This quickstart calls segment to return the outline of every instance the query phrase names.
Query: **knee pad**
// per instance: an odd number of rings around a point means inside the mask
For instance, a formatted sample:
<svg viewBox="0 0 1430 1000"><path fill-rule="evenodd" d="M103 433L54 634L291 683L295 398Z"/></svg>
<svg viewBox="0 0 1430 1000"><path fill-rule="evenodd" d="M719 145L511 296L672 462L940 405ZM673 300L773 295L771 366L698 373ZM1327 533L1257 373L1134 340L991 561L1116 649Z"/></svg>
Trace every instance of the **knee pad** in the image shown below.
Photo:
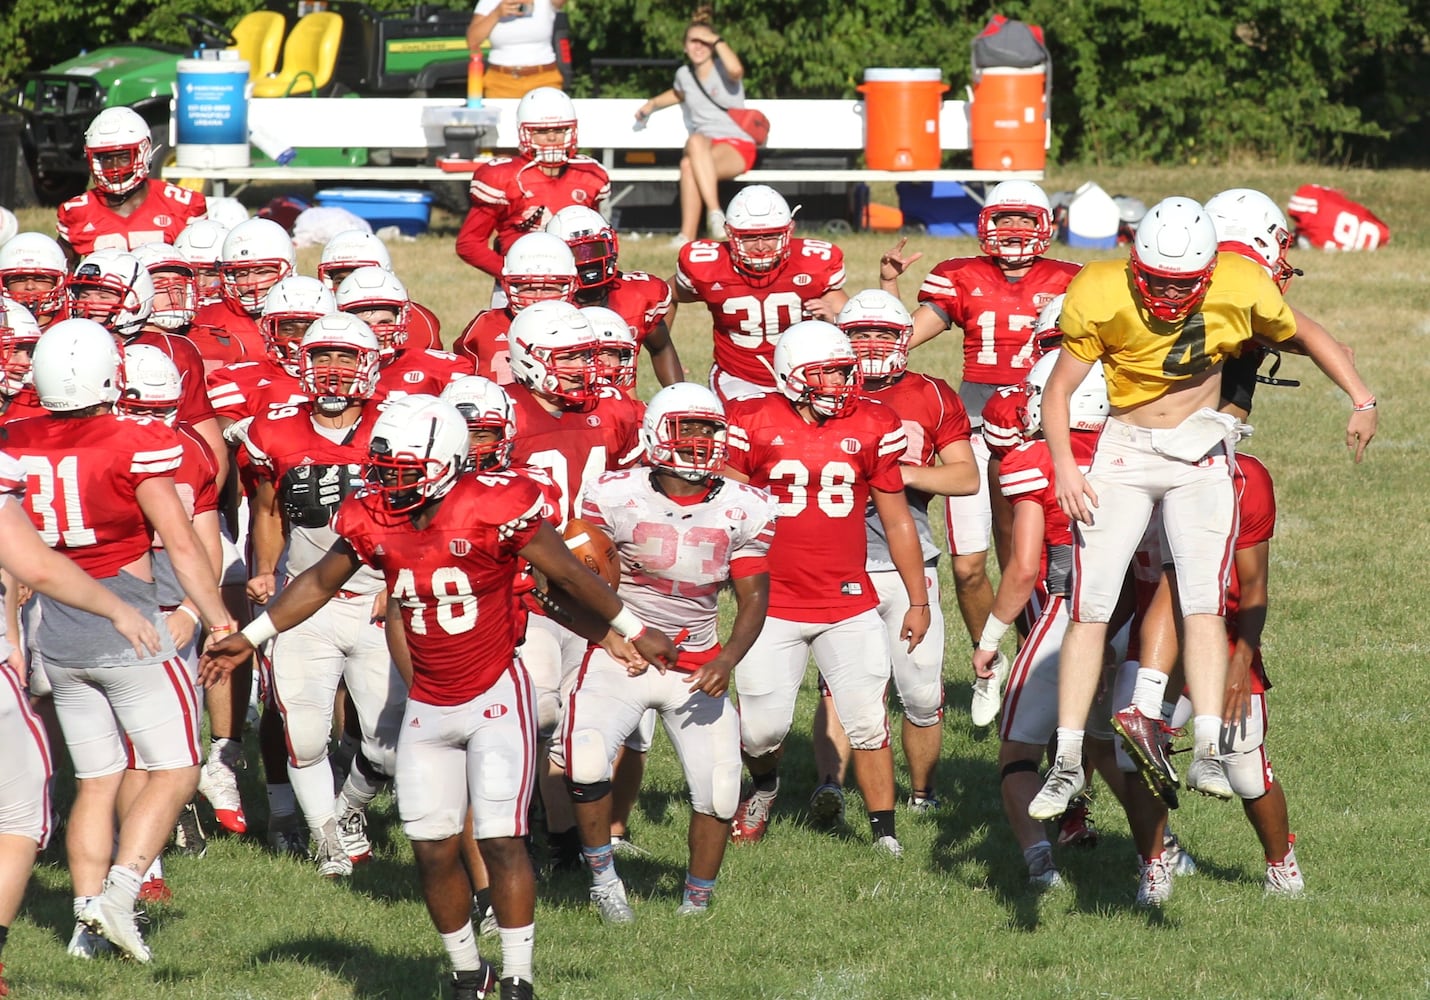
<svg viewBox="0 0 1430 1000"><path fill-rule="evenodd" d="M566 769L568 780L575 785L592 786L603 783L608 787L612 775L611 762L605 751L604 739L598 730L584 729L575 732L571 735L567 749L567 764Z"/></svg>
<svg viewBox="0 0 1430 1000"><path fill-rule="evenodd" d="M1261 749L1224 755L1222 759L1226 769L1229 783L1235 795L1245 801L1252 801L1260 798L1268 792L1275 780L1269 763Z"/></svg>
<svg viewBox="0 0 1430 1000"><path fill-rule="evenodd" d="M396 760L395 750L389 752L385 750L376 755L376 760L370 758L373 749L365 744L353 758L353 766L371 783L380 784L391 780L395 772Z"/></svg>
<svg viewBox="0 0 1430 1000"><path fill-rule="evenodd" d="M562 716L562 706L559 691L553 690L538 690L536 699L538 740L550 740L560 727Z"/></svg>
<svg viewBox="0 0 1430 1000"><path fill-rule="evenodd" d="M708 810L696 806L696 811L705 811L723 822L732 818L737 810L740 798L741 766L738 762L717 765L711 772L711 800L708 804Z"/></svg>
<svg viewBox="0 0 1430 1000"><path fill-rule="evenodd" d="M1000 782L1005 781L1012 775L1022 773L1030 773L1037 775L1039 771L1037 764L1029 760L1017 760L1009 763L1002 768L1000 775Z"/></svg>
<svg viewBox="0 0 1430 1000"><path fill-rule="evenodd" d="M573 801L579 803L590 803L599 801L610 793L611 782L607 780L584 784L578 783L567 777L566 787Z"/></svg>
<svg viewBox="0 0 1430 1000"><path fill-rule="evenodd" d="M844 720L845 730L850 742L851 749L863 751L884 749L890 744L888 717L881 702L877 718L871 711L869 718L852 721Z"/></svg>
<svg viewBox="0 0 1430 1000"><path fill-rule="evenodd" d="M899 693L905 716L912 725L921 728L926 728L939 724L943 715L943 685L941 676L935 676L926 682L913 686L911 690L900 689Z"/></svg>
<svg viewBox="0 0 1430 1000"><path fill-rule="evenodd" d="M299 768L311 767L324 761L328 755L328 733L324 731L320 733L306 732L290 728L287 733L289 759Z"/></svg>

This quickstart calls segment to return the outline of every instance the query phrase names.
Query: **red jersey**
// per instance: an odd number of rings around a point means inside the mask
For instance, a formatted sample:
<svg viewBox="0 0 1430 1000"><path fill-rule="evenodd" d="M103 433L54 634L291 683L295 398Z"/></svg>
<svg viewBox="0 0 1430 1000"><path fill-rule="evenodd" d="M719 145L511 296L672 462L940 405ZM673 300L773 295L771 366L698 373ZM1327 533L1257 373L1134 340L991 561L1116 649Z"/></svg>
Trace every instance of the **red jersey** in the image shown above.
<svg viewBox="0 0 1430 1000"><path fill-rule="evenodd" d="M508 334L513 317L506 309L489 309L479 314L468 324L454 345L454 353L471 361L476 373L503 386L510 386L514 381L510 365L510 354Z"/></svg>
<svg viewBox="0 0 1430 1000"><path fill-rule="evenodd" d="M151 478L173 478L181 467L183 448L175 432L161 421L102 413L88 418L43 417L9 423L0 428L0 446L21 462L28 476L24 506L45 542L73 559L84 570L97 579L112 577L147 553L152 546L152 531L135 497L138 485Z"/></svg>
<svg viewBox="0 0 1430 1000"><path fill-rule="evenodd" d="M215 454L208 442L187 424L181 421L175 426L183 451L181 464L176 476L176 488L185 511L191 521L196 515L218 510L219 497L215 479L217 472L217 462Z"/></svg>
<svg viewBox="0 0 1430 1000"><path fill-rule="evenodd" d="M146 330L125 344L151 345L164 352L174 363L180 375L181 391L178 409L178 419L181 423L196 425L217 416L207 394L205 363L193 341L186 336Z"/></svg>
<svg viewBox="0 0 1430 1000"><path fill-rule="evenodd" d="M172 244L191 220L206 216L207 206L204 194L150 178L144 182L148 194L130 215L121 215L109 207L98 192L88 191L63 203L56 212L58 237L68 243L82 257L97 249L115 249L127 251L147 243Z"/></svg>
<svg viewBox="0 0 1430 1000"><path fill-rule="evenodd" d="M1023 416L1026 410L1028 395L1025 383L1020 383L999 387L984 406L982 413L982 435L991 457L1000 460L1024 442Z"/></svg>
<svg viewBox="0 0 1430 1000"><path fill-rule="evenodd" d="M495 277L500 274L504 254L516 239L527 232L540 231L555 212L572 205L581 205L595 209L610 197L610 181L605 169L593 158L578 155L571 158L556 176L549 176L533 161L525 157L498 157L479 165L474 171L469 190L471 207L456 239L456 250L459 257L474 267ZM494 231L496 235L495 246L490 240Z"/></svg>
<svg viewBox="0 0 1430 1000"><path fill-rule="evenodd" d="M1042 508L1044 519L1044 554L1046 561L1046 580L1049 593L1066 596L1071 593L1073 565L1073 539L1069 520L1059 506L1054 485L1054 470L1051 454L1045 441L1040 438L1022 444L1004 457L1000 469L999 486L1004 496L1014 505L1025 502L1036 503ZM1099 434L1074 430L1071 434L1072 454L1083 472L1090 469Z"/></svg>
<svg viewBox="0 0 1430 1000"><path fill-rule="evenodd" d="M408 518L392 518L375 512L362 496L349 498L341 505L333 525L362 561L382 573L392 600L399 602L414 673L410 697L425 704L457 705L477 697L514 665L517 604L512 598L521 550L534 538L542 523L541 510L545 500L535 482L512 472L463 475L443 499L430 525L418 531Z"/></svg>
<svg viewBox="0 0 1430 1000"><path fill-rule="evenodd" d="M31 417L47 416L49 412L40 404L38 394L32 385L26 385L18 393L4 397L4 408L0 415L0 424Z"/></svg>
<svg viewBox="0 0 1430 1000"><path fill-rule="evenodd" d="M1234 548L1239 551L1270 541L1275 532L1276 507L1273 483L1268 470L1258 459L1250 455L1239 453L1235 457L1234 484L1238 502L1239 526ZM1238 613L1241 595L1239 578L1233 561L1226 601L1226 619L1228 632L1234 647L1238 632ZM1262 693L1271 687L1258 650L1252 665L1252 693Z"/></svg>
<svg viewBox="0 0 1430 1000"><path fill-rule="evenodd" d="M265 342L256 320L245 312L222 300L198 308L188 334L203 358L206 372L211 372L218 367L240 361L261 359L268 357Z"/></svg>
<svg viewBox="0 0 1430 1000"><path fill-rule="evenodd" d="M392 360L380 367L375 395L390 400L406 395L419 394L439 395L448 384L464 376L473 374L473 365L469 360L445 351L415 348L408 346L396 353Z"/></svg>
<svg viewBox="0 0 1430 1000"><path fill-rule="evenodd" d="M440 320L431 309L419 303L411 302L409 306L408 337L405 348L409 350L444 350L440 335L441 327Z"/></svg>
<svg viewBox="0 0 1430 1000"><path fill-rule="evenodd" d="M210 371L207 380L209 401L217 415L236 421L268 411L309 401L310 397L302 390L299 380L279 364L265 357L258 360L236 362Z"/></svg>
<svg viewBox="0 0 1430 1000"><path fill-rule="evenodd" d="M879 601L866 571L867 546L864 517L873 487L886 492L901 492L904 486L898 466L908 441L894 410L873 399L861 398L853 414L809 424L783 394L733 400L727 407L729 468L749 478L749 484L769 491L778 502L778 525L769 556L771 578L769 610L773 616L804 622L837 622L874 608Z"/></svg>
<svg viewBox="0 0 1430 1000"><path fill-rule="evenodd" d="M1333 250L1372 250L1389 242L1391 234L1388 226L1366 207L1352 200L1339 190L1321 185L1307 184L1298 188L1289 200L1287 215L1294 228L1297 240L1318 249Z"/></svg>
<svg viewBox="0 0 1430 1000"><path fill-rule="evenodd" d="M930 271L917 294L919 303L934 310L945 322L958 326L963 332L964 362L962 381L1002 386L1023 381L1034 360L1033 330L1040 310L1065 289L1081 265L1040 257L1023 277L1011 281L991 258L982 256L944 260Z"/></svg>
<svg viewBox="0 0 1430 1000"><path fill-rule="evenodd" d="M668 316L672 302L671 287L665 280L643 271L620 272L610 287L603 305L619 314L634 331L638 347Z"/></svg>
<svg viewBox="0 0 1430 1000"><path fill-rule="evenodd" d="M794 323L809 318L802 303L843 287L845 276L842 250L826 241L791 238L788 258L770 273L755 280L735 267L727 242L696 241L684 245L679 252L676 275L677 288L707 304L713 322L714 364L725 373L761 386L775 387L773 368L774 345L782 332Z"/></svg>
<svg viewBox="0 0 1430 1000"><path fill-rule="evenodd" d="M562 491L561 524L573 516L576 500L583 483L593 481L603 472L631 466L644 454L638 437L644 410L643 405L607 387L600 390L600 400L593 410L582 413L567 411L549 413L527 387L513 384L507 390L513 402L518 433L512 454L512 465L530 465L545 470Z"/></svg>

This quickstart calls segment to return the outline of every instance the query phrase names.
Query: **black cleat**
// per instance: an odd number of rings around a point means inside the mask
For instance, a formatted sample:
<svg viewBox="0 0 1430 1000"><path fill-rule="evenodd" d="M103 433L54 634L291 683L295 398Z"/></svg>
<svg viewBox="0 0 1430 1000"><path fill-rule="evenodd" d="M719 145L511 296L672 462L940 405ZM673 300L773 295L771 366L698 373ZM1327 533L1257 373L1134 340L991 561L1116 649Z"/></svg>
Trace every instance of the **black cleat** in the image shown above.
<svg viewBox="0 0 1430 1000"><path fill-rule="evenodd" d="M530 981L519 979L515 977L508 977L500 980L500 1000L534 1000L534 990L533 985Z"/></svg>
<svg viewBox="0 0 1430 1000"><path fill-rule="evenodd" d="M492 996L497 983L495 968L483 959L478 970L464 970L454 972L452 979L452 992L453 1000L486 1000Z"/></svg>

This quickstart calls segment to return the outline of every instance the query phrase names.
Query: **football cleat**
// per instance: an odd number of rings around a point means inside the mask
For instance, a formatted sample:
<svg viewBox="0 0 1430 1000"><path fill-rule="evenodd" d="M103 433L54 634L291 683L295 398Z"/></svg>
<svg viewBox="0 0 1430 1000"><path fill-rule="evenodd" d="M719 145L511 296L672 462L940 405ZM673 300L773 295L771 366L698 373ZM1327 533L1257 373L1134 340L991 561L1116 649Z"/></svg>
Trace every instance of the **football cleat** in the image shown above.
<svg viewBox="0 0 1430 1000"><path fill-rule="evenodd" d="M742 801L732 822L731 833L731 841L737 843L755 843L762 839L766 832L776 793L764 793L756 791Z"/></svg>
<svg viewBox="0 0 1430 1000"><path fill-rule="evenodd" d="M650 852L633 843L628 834L626 835L614 835L610 838L613 854L618 857L651 857Z"/></svg>
<svg viewBox="0 0 1430 1000"><path fill-rule="evenodd" d="M453 1000L485 1000L492 996L497 983L496 971L489 962L481 959L481 966L475 970L462 970L454 972L451 980Z"/></svg>
<svg viewBox="0 0 1430 1000"><path fill-rule="evenodd" d="M1168 830L1164 833L1163 848L1163 858L1169 871L1175 876L1191 875L1197 873L1197 866L1194 858L1181 845L1175 834Z"/></svg>
<svg viewBox="0 0 1430 1000"><path fill-rule="evenodd" d="M221 748L211 751L207 760L200 771L198 790L213 808L216 821L227 830L236 834L247 833L247 824L239 791L235 769L240 763L241 745L232 741L224 741Z"/></svg>
<svg viewBox="0 0 1430 1000"><path fill-rule="evenodd" d="M845 793L841 786L832 782L825 782L818 786L811 796L809 806L811 823L817 827L825 829L836 829L844 823L845 813Z"/></svg>
<svg viewBox="0 0 1430 1000"><path fill-rule="evenodd" d="M705 914L709 911L709 904L698 904L687 900L682 902L677 908L676 913L677 916L689 916Z"/></svg>
<svg viewBox="0 0 1430 1000"><path fill-rule="evenodd" d="M1291 846L1282 862L1278 863L1267 862L1264 889L1265 895L1292 898L1301 896L1304 892L1304 883L1294 851L1295 835L1290 836Z"/></svg>
<svg viewBox="0 0 1430 1000"><path fill-rule="evenodd" d="M499 984L499 1000L535 1000L533 984L529 981L512 977L502 978Z"/></svg>
<svg viewBox="0 0 1430 1000"><path fill-rule="evenodd" d="M83 923L77 922L67 947L67 953L72 957L89 960L114 951L114 946L102 936Z"/></svg>
<svg viewBox="0 0 1430 1000"><path fill-rule="evenodd" d="M371 860L373 855L371 844L366 832L367 817L364 809L349 802L344 799L342 809L337 818L338 835L342 846L354 866Z"/></svg>
<svg viewBox="0 0 1430 1000"><path fill-rule="evenodd" d="M902 846L894 836L886 835L876 839L873 843L873 847L876 853L883 854L896 859L902 858L904 853Z"/></svg>
<svg viewBox="0 0 1430 1000"><path fill-rule="evenodd" d="M138 915L133 909L126 909L105 895L94 896L79 916L79 921L95 933L101 936L119 950L137 962L148 963L152 956L140 933L137 923Z"/></svg>
<svg viewBox="0 0 1430 1000"><path fill-rule="evenodd" d="M1173 887L1172 876L1163 857L1157 857L1139 867L1139 885L1136 897L1136 905L1146 907L1160 907L1170 899Z"/></svg>
<svg viewBox="0 0 1430 1000"><path fill-rule="evenodd" d="M1028 880L1030 886L1039 892L1057 888L1063 885L1063 880L1053 860L1051 846L1046 846L1035 852L1028 862L1029 875Z"/></svg>
<svg viewBox="0 0 1430 1000"><path fill-rule="evenodd" d="M1187 783L1188 787L1202 794L1224 800L1230 800L1234 795L1223 763L1220 758L1210 754L1206 754L1193 760L1187 771Z"/></svg>
<svg viewBox="0 0 1430 1000"><path fill-rule="evenodd" d="M941 800L935 795L922 796L917 794L912 794L906 801L906 805L909 810L917 814L924 815L935 813L941 808Z"/></svg>
<svg viewBox="0 0 1430 1000"><path fill-rule="evenodd" d="M330 821L315 844L314 857L320 876L330 879L336 879L351 876L353 869L353 862L343 847L340 836L337 830L336 821Z"/></svg>
<svg viewBox="0 0 1430 1000"><path fill-rule="evenodd" d="M1028 811L1031 818L1041 820L1054 820L1067 811L1073 799L1087 787L1081 759L1058 757L1048 772L1043 786L1030 804Z"/></svg>
<svg viewBox="0 0 1430 1000"><path fill-rule="evenodd" d="M196 858L204 858L207 848L207 840L195 805L192 801L185 805L179 817L174 835L176 846L186 855Z"/></svg>
<svg viewBox="0 0 1430 1000"><path fill-rule="evenodd" d="M137 898L139 902L154 903L166 903L171 901L173 895L171 890L166 884L163 878L157 876L145 880L141 885Z"/></svg>
<svg viewBox="0 0 1430 1000"><path fill-rule="evenodd" d="M305 859L309 857L308 843L310 835L301 826L296 815L279 816L270 814L268 825L267 838L270 848L276 853L282 855L290 855Z"/></svg>
<svg viewBox="0 0 1430 1000"><path fill-rule="evenodd" d="M1057 842L1059 847L1079 847L1090 848L1095 847L1098 841L1098 835L1090 810L1090 800L1085 796L1081 795L1076 798L1059 820L1059 829Z"/></svg>
<svg viewBox="0 0 1430 1000"><path fill-rule="evenodd" d="M606 883L594 885L589 889L589 895L604 923L614 924L628 924L634 922L635 914L628 901L624 884L619 878Z"/></svg>
<svg viewBox="0 0 1430 1000"><path fill-rule="evenodd" d="M1113 727L1123 739L1124 747L1137 766L1139 774L1152 792L1162 798L1169 808L1178 808L1176 790L1180 783L1166 753L1166 730L1161 720L1146 717L1133 705L1113 714Z"/></svg>
<svg viewBox="0 0 1430 1000"><path fill-rule="evenodd" d="M970 717L974 726L981 728L991 725L996 718L1001 706L1002 690L1010 669L1010 663L1000 651L991 665L995 675L990 678L976 678L972 686L972 695L970 707Z"/></svg>
<svg viewBox="0 0 1430 1000"><path fill-rule="evenodd" d="M475 896L473 900L472 920L477 926L479 936L488 937L497 934L499 930L499 924L495 912L494 907L489 904L483 909Z"/></svg>

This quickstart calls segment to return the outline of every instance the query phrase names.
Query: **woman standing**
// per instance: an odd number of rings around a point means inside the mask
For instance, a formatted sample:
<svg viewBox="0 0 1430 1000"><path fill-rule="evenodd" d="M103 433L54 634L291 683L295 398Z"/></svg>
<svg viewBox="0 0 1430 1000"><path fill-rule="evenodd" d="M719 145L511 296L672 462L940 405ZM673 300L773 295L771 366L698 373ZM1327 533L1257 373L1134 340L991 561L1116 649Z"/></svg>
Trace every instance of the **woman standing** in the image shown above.
<svg viewBox="0 0 1430 1000"><path fill-rule="evenodd" d="M553 41L556 13L564 7L566 0L479 0L467 31L467 42L470 52L479 52L483 42L490 40L484 75L484 96L490 98L519 98L537 87L564 88Z"/></svg>
<svg viewBox="0 0 1430 1000"><path fill-rule="evenodd" d="M685 33L684 48L688 63L677 70L672 88L648 100L636 113L637 122L644 122L654 111L681 103L689 136L680 165L681 230L673 242L677 247L696 238L703 207L709 237L725 239L725 220L718 197L718 181L733 178L754 167L757 144L730 116L729 108L744 108L743 67L732 47L711 27L711 9L705 5L697 10Z"/></svg>

